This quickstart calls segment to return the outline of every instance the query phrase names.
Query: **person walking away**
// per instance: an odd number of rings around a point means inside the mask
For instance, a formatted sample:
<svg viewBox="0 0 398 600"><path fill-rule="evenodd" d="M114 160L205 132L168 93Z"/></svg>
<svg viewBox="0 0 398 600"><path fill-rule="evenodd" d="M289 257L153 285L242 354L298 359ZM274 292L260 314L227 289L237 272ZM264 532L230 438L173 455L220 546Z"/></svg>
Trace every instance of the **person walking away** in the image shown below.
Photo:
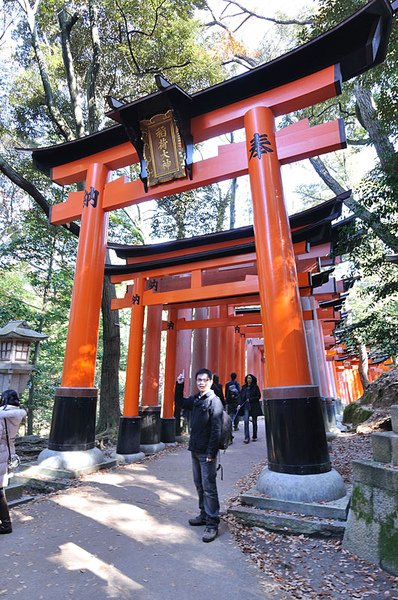
<svg viewBox="0 0 398 600"><path fill-rule="evenodd" d="M257 417L263 415L260 403L261 393L257 383L257 378L251 374L247 374L245 378L245 382L241 390L239 401L239 413L244 419L244 436L245 434L244 443L250 443L249 420L250 416L252 419L253 433L252 440L257 441Z"/></svg>
<svg viewBox="0 0 398 600"><path fill-rule="evenodd" d="M214 392L216 396L220 399L222 403L224 408L225 408L226 405L224 396L222 386L219 381L219 377L217 374L213 374L213 382L211 388Z"/></svg>
<svg viewBox="0 0 398 600"><path fill-rule="evenodd" d="M234 371L231 374L231 379L226 383L225 388L225 398L227 407L227 411L230 416L234 419L233 425L236 432L238 430L239 420L239 416L237 413L237 409L239 402L239 398L241 387L237 379L237 375Z"/></svg>
<svg viewBox="0 0 398 600"><path fill-rule="evenodd" d="M8 483L8 464L9 454L15 453L15 439L22 419L26 416L26 412L19 407L20 401L16 391L10 389L3 392L0 399L0 519L1 523L0 528L0 534L8 534L12 532L12 527L8 505L4 490L4 488ZM7 432L8 434L8 443L7 440Z"/></svg>
<svg viewBox="0 0 398 600"><path fill-rule="evenodd" d="M218 536L219 514L220 508L216 480L217 456L222 427L222 420L223 406L221 401L211 388L212 384L212 374L210 370L203 368L197 372L195 376L198 393L187 398L183 397L184 375L180 374L177 378L175 393L175 401L178 406L191 412L191 428L188 448L191 452L192 462L193 479L197 490L200 514L196 517L189 519L189 525L194 526L206 525L202 538L203 542L211 542Z"/></svg>

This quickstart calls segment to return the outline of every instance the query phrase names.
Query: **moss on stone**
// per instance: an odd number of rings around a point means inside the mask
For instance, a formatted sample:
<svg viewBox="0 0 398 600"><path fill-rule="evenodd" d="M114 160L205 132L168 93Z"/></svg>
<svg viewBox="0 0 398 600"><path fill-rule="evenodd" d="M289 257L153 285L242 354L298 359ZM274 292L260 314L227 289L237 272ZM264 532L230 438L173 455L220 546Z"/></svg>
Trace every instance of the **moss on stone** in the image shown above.
<svg viewBox="0 0 398 600"><path fill-rule="evenodd" d="M364 520L366 524L370 524L373 520L373 514L371 500L367 499L363 491L359 485L355 485L353 489L351 501L351 509L355 515L357 519Z"/></svg>
<svg viewBox="0 0 398 600"><path fill-rule="evenodd" d="M352 424L354 428L361 423L365 421L372 415L374 411L368 408L361 406L357 402L349 404L345 407L343 415L343 423Z"/></svg>
<svg viewBox="0 0 398 600"><path fill-rule="evenodd" d="M380 529L379 544L380 562L383 567L398 576L398 531L393 523L398 517L398 513L396 512L389 516L381 525Z"/></svg>

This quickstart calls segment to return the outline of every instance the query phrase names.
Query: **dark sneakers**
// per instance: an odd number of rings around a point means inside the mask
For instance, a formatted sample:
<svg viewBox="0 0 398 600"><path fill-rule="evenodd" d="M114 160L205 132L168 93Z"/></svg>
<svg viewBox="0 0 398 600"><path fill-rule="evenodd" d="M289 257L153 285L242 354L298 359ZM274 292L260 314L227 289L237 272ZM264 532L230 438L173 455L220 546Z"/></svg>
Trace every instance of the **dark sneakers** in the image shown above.
<svg viewBox="0 0 398 600"><path fill-rule="evenodd" d="M7 519L8 520L3 519L5 520L2 520L2 524L0 526L0 534L8 534L12 533L12 528L11 521Z"/></svg>
<svg viewBox="0 0 398 600"><path fill-rule="evenodd" d="M251 441L250 440L249 438L245 438L244 441L245 444L247 444Z"/></svg>
<svg viewBox="0 0 398 600"><path fill-rule="evenodd" d="M197 516L195 517L188 520L190 521L188 521L191 526L201 526L206 525L206 519L200 515Z"/></svg>
<svg viewBox="0 0 398 600"><path fill-rule="evenodd" d="M203 542L210 542L214 540L217 537L218 533L218 529L217 527L207 526L204 531L203 537L202 538Z"/></svg>

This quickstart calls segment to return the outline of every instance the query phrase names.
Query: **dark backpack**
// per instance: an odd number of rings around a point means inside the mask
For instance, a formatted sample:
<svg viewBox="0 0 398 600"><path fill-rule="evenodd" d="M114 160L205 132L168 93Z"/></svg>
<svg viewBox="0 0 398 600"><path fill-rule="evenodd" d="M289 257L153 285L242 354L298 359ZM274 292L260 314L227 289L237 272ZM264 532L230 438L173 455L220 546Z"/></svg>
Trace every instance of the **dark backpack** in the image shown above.
<svg viewBox="0 0 398 600"><path fill-rule="evenodd" d="M222 423L220 439L219 444L219 450L226 450L232 442L232 422L231 418L228 414L224 408L222 415Z"/></svg>
<svg viewBox="0 0 398 600"><path fill-rule="evenodd" d="M239 391L236 385L237 384L232 383L228 388L229 393L232 399L237 399L239 395Z"/></svg>
<svg viewBox="0 0 398 600"><path fill-rule="evenodd" d="M222 412L222 417L221 432L219 442L219 449L225 451L232 442L233 438L232 429L232 419L224 408ZM211 403L210 405L210 416L211 414Z"/></svg>

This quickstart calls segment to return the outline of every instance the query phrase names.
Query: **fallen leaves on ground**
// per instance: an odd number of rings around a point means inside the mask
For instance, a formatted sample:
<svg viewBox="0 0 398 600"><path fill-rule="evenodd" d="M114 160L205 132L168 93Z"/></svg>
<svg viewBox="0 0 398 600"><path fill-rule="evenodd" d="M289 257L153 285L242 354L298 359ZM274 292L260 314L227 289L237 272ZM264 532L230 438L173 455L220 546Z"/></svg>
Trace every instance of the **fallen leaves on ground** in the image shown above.
<svg viewBox="0 0 398 600"><path fill-rule="evenodd" d="M259 527L250 527L241 523L230 514L223 517L243 554L265 575L267 580L275 583L274 598L293 598L309 600L322 599L383 598L398 600L398 578L389 575L374 565L358 558L342 548L342 539L321 539L308 537L304 535L286 535L265 530ZM354 433L340 435L331 442L330 455L333 466L342 476L347 485L352 484L352 460L372 459L372 447L371 436L360 436ZM251 473L238 481L238 488L242 493L253 487L266 463L265 462L256 466ZM235 496L229 499L229 507L240 505L240 496Z"/></svg>

